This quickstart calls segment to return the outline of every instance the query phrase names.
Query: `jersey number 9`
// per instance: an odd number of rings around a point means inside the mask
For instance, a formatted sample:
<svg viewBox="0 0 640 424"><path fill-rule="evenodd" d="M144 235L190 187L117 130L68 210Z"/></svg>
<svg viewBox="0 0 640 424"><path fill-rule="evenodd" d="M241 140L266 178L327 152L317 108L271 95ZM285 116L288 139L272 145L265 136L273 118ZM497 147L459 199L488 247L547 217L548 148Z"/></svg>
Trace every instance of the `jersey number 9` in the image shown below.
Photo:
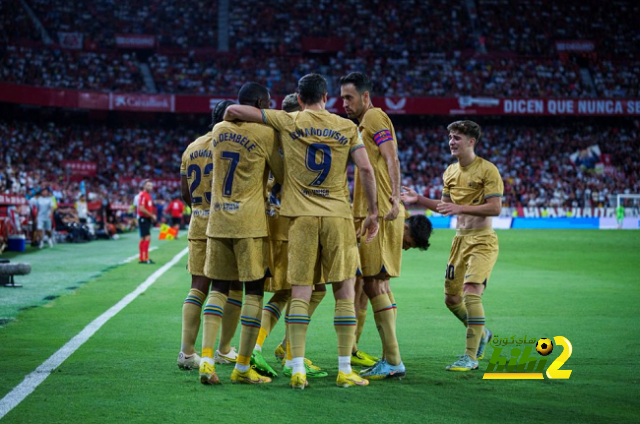
<svg viewBox="0 0 640 424"><path fill-rule="evenodd" d="M332 159L330 147L324 144L315 143L308 146L306 153L306 168L314 172L318 173L316 177L309 185L312 186L320 186L325 180L330 172ZM320 162L317 162L317 153L320 152Z"/></svg>

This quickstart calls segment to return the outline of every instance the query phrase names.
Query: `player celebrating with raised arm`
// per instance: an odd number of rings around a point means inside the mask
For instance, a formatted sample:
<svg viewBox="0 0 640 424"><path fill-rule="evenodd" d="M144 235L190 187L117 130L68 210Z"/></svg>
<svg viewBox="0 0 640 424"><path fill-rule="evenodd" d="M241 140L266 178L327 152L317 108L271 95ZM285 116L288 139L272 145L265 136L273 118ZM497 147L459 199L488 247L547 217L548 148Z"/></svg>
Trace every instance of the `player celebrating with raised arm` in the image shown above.
<svg viewBox="0 0 640 424"><path fill-rule="evenodd" d="M401 188L400 171L394 127L386 113L379 108L375 108L371 101L372 84L365 74L354 72L340 80L343 105L349 117L358 121L360 134L375 173L377 190L378 211L383 218L378 234L371 243L360 243L360 257L364 282L363 290L371 302L377 327L383 346L384 357L372 367L360 374L369 379L381 379L391 377L403 377L406 371L401 359L396 333L396 323L395 302L389 288L389 279L400 275L404 227L405 210L400 201ZM364 218L366 214L366 203L358 171L356 170L353 207L356 220Z"/></svg>
<svg viewBox="0 0 640 424"><path fill-rule="evenodd" d="M212 133L211 131L189 144L182 157L181 170L181 192L183 200L193 210L188 235L189 258L187 268L192 277L191 287L183 305L181 350L178 356L177 364L180 369L198 369L201 359L197 354L194 347L201 321L202 306L209 292L211 281L204 273L207 239L206 232L210 207L213 164L212 159ZM231 285L227 301L224 307L219 347L214 356L215 363L235 363L237 352L230 345L239 321L242 302L242 283L235 282ZM225 109L234 102L222 101L217 104L212 114L213 119L212 127L221 122Z"/></svg>
<svg viewBox="0 0 640 424"><path fill-rule="evenodd" d="M300 112L289 113L232 105L225 114L225 119L264 122L281 133L286 169L280 215L290 217L288 279L292 285L292 296L289 314L286 318L292 354L292 375L290 384L293 388L302 389L308 385L304 363L306 333L309 321L309 305L317 260L321 261L324 279L333 286L335 300L334 325L338 338L338 355L339 369L337 385L342 387L367 385L368 381L353 372L350 365L351 349L354 343L356 319L354 308L354 278L359 265L357 246L347 184L347 163L350 155L360 171L368 205L368 212L363 227L369 242L378 232L375 176L363 145L359 139L356 126L350 121L328 112L325 108L327 96L327 82L320 74L307 74L298 81L298 98L304 109Z"/></svg>
<svg viewBox="0 0 640 424"><path fill-rule="evenodd" d="M504 185L496 165L475 155L474 149L481 135L481 127L473 121L458 121L449 125L449 145L452 155L459 161L449 166L443 176L443 191L441 201L427 198L406 187L401 199L406 203L417 203L446 216L457 215L456 235L453 240L445 276L445 303L451 311L467 328L465 354L445 369L452 371L469 371L478 368L478 360L484 356L484 350L492 335L489 329L485 329L485 314L482 302L482 296L498 256L498 239L492 227L492 217L500 214Z"/></svg>
<svg viewBox="0 0 640 424"><path fill-rule="evenodd" d="M278 149L275 130L264 125L244 122L235 123L224 122L214 127L212 135L213 176L212 180L211 205L207 229L207 248L204 274L212 280L212 289L204 309L203 346L200 367L200 381L204 384L219 384L214 365L213 347L221 322L230 284L235 281L243 281L245 289L245 298L241 313L242 324L238 356L231 377L233 383L251 384L268 383L271 379L260 376L250 365L250 359L260 329L265 275L267 270L266 262L267 224L264 208L265 183L270 169L277 181L282 181L283 165ZM269 107L270 95L266 88L256 83L247 83L239 91L238 100L240 104L258 107Z"/></svg>
<svg viewBox="0 0 640 424"><path fill-rule="evenodd" d="M272 276L265 281L265 291L273 292L274 294L264 306L262 316L262 323L252 358L252 362L259 373L269 376L277 376L277 374L264 358L262 351L263 344L279 320L282 312L288 311L291 294L291 286L287 280L288 256L288 238L289 218L280 215L280 210L282 186L274 181L270 180L267 193L267 211L269 231L269 269ZM286 359L283 371L285 376L291 377L291 350L287 346L286 330L285 336L275 353L276 357L282 360ZM309 306L309 316L312 316L317 307L326 295L326 284L315 284ZM297 112L302 110L295 92L285 96L281 108L286 112ZM328 375L324 370L312 364L311 360L305 359L305 366L308 377L320 378ZM320 270L318 269L316 281L320 281Z"/></svg>

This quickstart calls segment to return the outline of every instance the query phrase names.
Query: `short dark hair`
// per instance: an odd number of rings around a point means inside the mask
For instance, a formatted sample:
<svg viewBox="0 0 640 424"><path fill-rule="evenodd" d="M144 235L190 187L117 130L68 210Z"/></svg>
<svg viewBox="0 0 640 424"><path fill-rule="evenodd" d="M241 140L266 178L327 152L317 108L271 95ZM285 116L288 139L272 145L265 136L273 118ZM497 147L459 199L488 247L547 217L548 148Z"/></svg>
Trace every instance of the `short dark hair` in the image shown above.
<svg viewBox="0 0 640 424"><path fill-rule="evenodd" d="M146 183L151 182L152 182L152 179L146 178L148 179L144 179L141 183L140 188L143 189L146 184Z"/></svg>
<svg viewBox="0 0 640 424"><path fill-rule="evenodd" d="M471 138L475 138L477 144L478 143L482 134L481 127L476 123L472 121L468 120L454 122L447 126L447 130L457 132Z"/></svg>
<svg viewBox="0 0 640 424"><path fill-rule="evenodd" d="M282 103L282 110L289 113L299 111L301 110L301 107L298 101L297 94L298 93L292 93L287 95L284 99Z"/></svg>
<svg viewBox="0 0 640 424"><path fill-rule="evenodd" d="M297 91L300 96L301 100L305 105L309 105L319 103L327 92L327 83L324 77L316 73L304 75L298 82L298 89Z"/></svg>
<svg viewBox="0 0 640 424"><path fill-rule="evenodd" d="M269 99L269 93L268 89L264 86L260 84L253 82L248 82L243 85L239 91L238 96L238 103L244 105L257 106L259 100L265 99Z"/></svg>
<svg viewBox="0 0 640 424"><path fill-rule="evenodd" d="M227 108L231 105L235 104L235 102L228 100L224 100L217 103L214 108L212 112L212 123L210 129L218 123L223 121L223 118Z"/></svg>
<svg viewBox="0 0 640 424"><path fill-rule="evenodd" d="M431 221L425 215L411 215L406 221L410 235L414 242L415 246L421 250L427 250L430 246L429 240L433 230Z"/></svg>
<svg viewBox="0 0 640 424"><path fill-rule="evenodd" d="M360 72L353 72L340 79L340 84L341 86L349 84L353 84L358 93L361 95L367 90L371 95L372 91L372 84L369 78L364 74Z"/></svg>

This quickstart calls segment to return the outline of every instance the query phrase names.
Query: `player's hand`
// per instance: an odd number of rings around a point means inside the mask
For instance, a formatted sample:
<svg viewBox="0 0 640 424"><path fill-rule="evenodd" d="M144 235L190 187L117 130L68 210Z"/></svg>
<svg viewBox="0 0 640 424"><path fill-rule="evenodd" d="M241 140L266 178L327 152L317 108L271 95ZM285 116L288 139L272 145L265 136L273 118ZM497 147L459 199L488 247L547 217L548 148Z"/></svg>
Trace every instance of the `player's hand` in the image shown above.
<svg viewBox="0 0 640 424"><path fill-rule="evenodd" d="M389 212L384 216L384 220L392 220L396 219L399 213L399 207L400 199L401 198L392 196L389 198L389 202L390 200L392 206Z"/></svg>
<svg viewBox="0 0 640 424"><path fill-rule="evenodd" d="M157 221L157 217L155 214L151 216L152 220L153 221L155 221L153 222Z"/></svg>
<svg viewBox="0 0 640 424"><path fill-rule="evenodd" d="M377 214L368 215L363 224L361 234L362 237L366 237L365 242L368 243L377 235L379 227Z"/></svg>
<svg viewBox="0 0 640 424"><path fill-rule="evenodd" d="M461 206L453 203L446 202L442 202L437 205L437 211L443 215L446 216L457 215L461 213Z"/></svg>
<svg viewBox="0 0 640 424"><path fill-rule="evenodd" d="M356 238L359 239L362 234L363 224L362 226L362 221L358 219L357 219L354 221L356 226L355 228L356 232Z"/></svg>
<svg viewBox="0 0 640 424"><path fill-rule="evenodd" d="M407 204L412 204L417 202L418 200L418 193L414 190L408 187L404 186L401 187L406 191L402 192L400 197L403 203L409 205Z"/></svg>

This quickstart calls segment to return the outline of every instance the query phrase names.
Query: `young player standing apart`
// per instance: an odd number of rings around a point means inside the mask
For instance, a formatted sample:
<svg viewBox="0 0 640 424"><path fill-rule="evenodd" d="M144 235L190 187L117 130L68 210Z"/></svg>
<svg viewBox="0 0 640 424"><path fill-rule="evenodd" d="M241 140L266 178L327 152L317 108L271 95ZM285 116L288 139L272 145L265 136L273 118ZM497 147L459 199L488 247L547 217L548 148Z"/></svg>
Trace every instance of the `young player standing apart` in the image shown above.
<svg viewBox="0 0 640 424"><path fill-rule="evenodd" d="M138 222L140 235L141 239L139 245L139 250L140 254L139 259L139 264L153 264L156 263L149 258L149 249L151 236L150 231L153 221L156 221L156 216L153 212L153 201L151 195L153 188L153 182L148 179L143 182L141 191L138 196Z"/></svg>
<svg viewBox="0 0 640 424"><path fill-rule="evenodd" d="M405 376L406 370L402 362L396 334L396 311L395 300L389 288L390 277L399 277L402 257L402 245L405 222L405 210L400 200L401 189L400 170L394 127L386 113L379 108L375 108L371 101L372 84L365 74L354 72L340 80L343 105L349 117L358 121L358 129L375 174L377 191L378 211L382 218L377 236L369 243L360 243L359 251L364 281L363 291L371 301L377 328L383 345L384 357L371 368L360 374L366 379L379 379ZM356 169L353 208L356 221L365 217L367 213L364 191Z"/></svg>
<svg viewBox="0 0 640 424"><path fill-rule="evenodd" d="M450 311L467 327L465 353L456 361L445 368L451 371L470 371L478 368L478 360L484 356L484 350L492 335L490 330L485 327L485 313L482 301L482 295L485 289L498 256L498 239L492 227L492 217L500 214L504 186L499 172L494 164L477 156L474 151L475 147L481 136L481 128L477 123L470 121L458 121L449 125L449 145L452 155L459 161L449 166L443 176L443 193L440 201L418 195L414 190L404 187L406 192L402 194L402 200L406 203L416 203L447 216L457 215L456 235L453 240L445 276L445 302Z"/></svg>
<svg viewBox="0 0 640 424"><path fill-rule="evenodd" d="M324 280L332 284L335 298L334 325L338 339L338 355L339 371L336 384L342 387L367 385L369 383L352 371L350 362L355 333L354 287L355 275L359 265L357 247L347 185L347 163L350 156L360 170L368 205L368 213L363 225L369 242L378 232L375 177L363 145L359 139L356 126L350 121L328 112L325 108L327 97L327 82L320 74L307 74L298 81L298 98L304 111L291 113L237 106L228 107L224 119L263 122L279 131L282 139L286 170L280 215L291 218L288 236L288 267L287 278L293 287L289 314L286 318L292 354L292 367L291 388L302 389L308 385L304 361L307 328L309 323L309 306L314 282L315 264L321 261Z"/></svg>

